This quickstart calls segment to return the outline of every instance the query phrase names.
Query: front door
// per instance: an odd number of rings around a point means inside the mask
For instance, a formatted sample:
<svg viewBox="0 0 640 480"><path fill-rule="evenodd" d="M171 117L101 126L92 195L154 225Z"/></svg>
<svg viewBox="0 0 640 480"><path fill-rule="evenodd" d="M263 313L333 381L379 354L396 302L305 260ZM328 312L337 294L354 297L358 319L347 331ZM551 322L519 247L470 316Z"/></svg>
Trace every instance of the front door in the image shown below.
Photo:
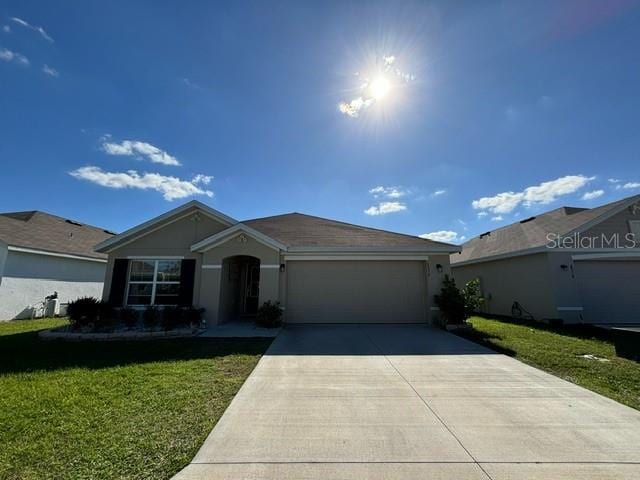
<svg viewBox="0 0 640 480"><path fill-rule="evenodd" d="M242 314L247 315L253 315L257 314L259 293L260 267L254 262L248 262L245 265L244 279L245 278L242 307Z"/></svg>

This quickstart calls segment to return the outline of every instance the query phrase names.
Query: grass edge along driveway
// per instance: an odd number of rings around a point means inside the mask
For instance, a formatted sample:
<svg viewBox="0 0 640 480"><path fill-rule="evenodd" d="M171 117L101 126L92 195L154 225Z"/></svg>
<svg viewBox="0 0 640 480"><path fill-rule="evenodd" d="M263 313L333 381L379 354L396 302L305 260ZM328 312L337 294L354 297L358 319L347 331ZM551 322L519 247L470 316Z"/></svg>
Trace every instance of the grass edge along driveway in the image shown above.
<svg viewBox="0 0 640 480"><path fill-rule="evenodd" d="M640 410L640 364L636 362L616 356L613 343L595 329L566 326L562 327L552 327L546 324L530 322L511 322L473 316L470 320L474 330L458 333L463 337L481 344L538 368L636 409ZM583 355L594 355L597 359L588 358Z"/></svg>
<svg viewBox="0 0 640 480"><path fill-rule="evenodd" d="M188 464L270 343L272 339L181 339L135 342L45 342L37 338L37 330L63 325L66 321L57 319L0 322L0 479L88 478L167 479Z"/></svg>

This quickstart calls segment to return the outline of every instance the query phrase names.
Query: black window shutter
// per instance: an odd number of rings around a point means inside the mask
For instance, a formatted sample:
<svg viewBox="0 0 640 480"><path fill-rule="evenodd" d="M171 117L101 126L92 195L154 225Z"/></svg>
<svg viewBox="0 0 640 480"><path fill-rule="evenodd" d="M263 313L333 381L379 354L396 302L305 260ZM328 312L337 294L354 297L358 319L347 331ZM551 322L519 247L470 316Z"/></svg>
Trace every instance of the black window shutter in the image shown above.
<svg viewBox="0 0 640 480"><path fill-rule="evenodd" d="M179 295L178 301L180 306L191 306L193 301L193 295L196 263L195 259L184 259L181 263L181 273Z"/></svg>
<svg viewBox="0 0 640 480"><path fill-rule="evenodd" d="M115 306L122 306L124 303L124 296L127 280L128 265L129 263L128 259L115 259L114 261L110 292L109 295L109 303Z"/></svg>

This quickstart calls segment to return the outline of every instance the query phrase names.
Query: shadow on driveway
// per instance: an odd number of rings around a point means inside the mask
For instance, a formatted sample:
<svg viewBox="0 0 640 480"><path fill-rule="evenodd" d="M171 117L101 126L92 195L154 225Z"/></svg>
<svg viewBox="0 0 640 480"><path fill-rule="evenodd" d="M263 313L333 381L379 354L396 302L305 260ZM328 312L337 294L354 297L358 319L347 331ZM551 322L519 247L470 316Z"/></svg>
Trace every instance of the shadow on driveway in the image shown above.
<svg viewBox="0 0 640 480"><path fill-rule="evenodd" d="M323 324L319 325L290 325L285 327L286 335L280 335L268 351L268 355L440 355L491 354L496 352L438 329L422 324L373 324L363 325L354 324L338 325Z"/></svg>

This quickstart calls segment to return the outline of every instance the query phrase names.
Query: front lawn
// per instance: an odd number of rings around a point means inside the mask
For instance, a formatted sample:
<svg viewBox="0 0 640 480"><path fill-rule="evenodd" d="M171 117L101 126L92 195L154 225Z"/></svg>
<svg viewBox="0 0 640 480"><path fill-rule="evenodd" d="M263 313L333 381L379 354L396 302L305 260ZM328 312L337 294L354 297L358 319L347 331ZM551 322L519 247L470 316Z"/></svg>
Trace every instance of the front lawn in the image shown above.
<svg viewBox="0 0 640 480"><path fill-rule="evenodd" d="M0 479L84 478L161 479L170 477L189 463L272 339L201 339L197 338L134 342L76 343L40 341L36 330L63 325L65 320L46 319L0 323Z"/></svg>
<svg viewBox="0 0 640 480"><path fill-rule="evenodd" d="M640 363L617 357L612 343L593 330L565 327L551 327L547 325L530 322L524 323L516 323L476 317L472 317L470 321L475 329L460 335L503 353L513 356L519 360L577 384L632 407L640 410ZM597 359L587 358L583 355L594 355Z"/></svg>

